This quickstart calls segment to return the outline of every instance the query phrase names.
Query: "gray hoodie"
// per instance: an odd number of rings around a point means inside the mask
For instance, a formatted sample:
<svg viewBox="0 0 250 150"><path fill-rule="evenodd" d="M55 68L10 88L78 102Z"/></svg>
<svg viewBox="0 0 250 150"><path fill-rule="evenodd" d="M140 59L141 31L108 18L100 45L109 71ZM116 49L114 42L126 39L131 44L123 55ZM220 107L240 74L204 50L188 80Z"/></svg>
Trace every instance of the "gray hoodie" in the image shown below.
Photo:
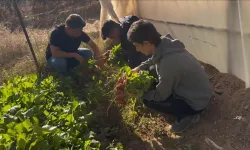
<svg viewBox="0 0 250 150"><path fill-rule="evenodd" d="M197 111L206 108L211 98L212 94L212 89L206 74L204 70L200 64L193 55L186 51L183 43L178 40L172 39L166 36L162 36L160 45L157 47L156 51L151 58L144 62L139 66L142 70L146 69L151 66L155 64L159 82L155 89L157 90L152 90L144 95L144 99L148 100L159 101L165 101L172 94L176 98L181 98L192 108Z"/></svg>

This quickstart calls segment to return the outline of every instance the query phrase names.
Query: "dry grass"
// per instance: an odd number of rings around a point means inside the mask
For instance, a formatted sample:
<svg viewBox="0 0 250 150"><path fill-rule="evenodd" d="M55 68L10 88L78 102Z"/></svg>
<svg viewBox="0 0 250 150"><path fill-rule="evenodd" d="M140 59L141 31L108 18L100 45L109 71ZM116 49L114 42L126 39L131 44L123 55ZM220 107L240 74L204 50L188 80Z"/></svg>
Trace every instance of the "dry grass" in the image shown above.
<svg viewBox="0 0 250 150"><path fill-rule="evenodd" d="M10 33L10 31L6 29L1 29L0 32L0 66L1 70L0 75L0 80L3 80L7 78L5 77L12 77L16 75L20 75L28 73L31 73L35 71L35 67L33 61L30 50L26 41L26 39L22 31L17 31L13 33ZM28 29L28 33L33 46L35 52L38 59L42 66L44 63L44 55L48 40L48 30L30 29Z"/></svg>
<svg viewBox="0 0 250 150"><path fill-rule="evenodd" d="M0 83L3 81L13 77L17 75L22 75L32 73L34 73L36 70L30 50L27 43L23 31L18 31L11 33L8 29L1 28L0 31ZM50 30L44 29L27 29L35 52L38 60L42 69L45 65L45 51L48 43ZM94 41L100 48L102 50L107 49L107 44L101 39L100 39L98 30L99 24L98 20L91 24L87 24L87 26L84 30ZM82 44L81 47L87 47L87 44Z"/></svg>
<svg viewBox="0 0 250 150"><path fill-rule="evenodd" d="M73 13L77 13L81 15L88 23L85 29L85 31L90 33L90 35L99 46L103 49L103 41L99 39L99 35L98 30L99 26L99 22L94 19L99 18L100 10L100 5L98 1L93 1L89 0L83 1L78 0L66 1L58 1L51 1L45 2L40 3L39 1L34 5L31 3L20 3L18 4L24 16L32 16L30 17L24 17L25 24L29 27L28 32L34 49L37 57L41 66L43 67L45 63L45 50L47 45L48 39L48 35L50 28L56 24L62 23L69 14ZM0 14L0 70L0 83L6 79L11 78L17 75L21 75L35 72L35 67L31 53L22 30L20 30L20 26L19 22L16 18L16 14L6 11L6 14ZM0 9L4 9L2 6ZM82 46L87 46L83 44ZM88 18L92 18L91 20Z"/></svg>

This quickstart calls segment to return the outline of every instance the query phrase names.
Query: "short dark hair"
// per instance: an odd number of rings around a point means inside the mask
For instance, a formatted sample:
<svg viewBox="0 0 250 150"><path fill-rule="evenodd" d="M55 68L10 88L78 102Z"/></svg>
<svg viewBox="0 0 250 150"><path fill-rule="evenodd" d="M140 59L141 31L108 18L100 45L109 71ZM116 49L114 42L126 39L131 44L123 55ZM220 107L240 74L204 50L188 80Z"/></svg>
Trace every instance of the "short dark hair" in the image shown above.
<svg viewBox="0 0 250 150"><path fill-rule="evenodd" d="M118 28L119 26L119 24L112 20L108 20L103 23L105 24L103 24L101 29L102 35L103 40L104 40L109 36L111 32L114 28Z"/></svg>
<svg viewBox="0 0 250 150"><path fill-rule="evenodd" d="M148 41L156 46L158 46L160 44L161 40L161 36L157 31L153 24L145 20L141 20L134 22L131 26L127 34L128 38L129 41L138 43L142 44L144 41Z"/></svg>
<svg viewBox="0 0 250 150"><path fill-rule="evenodd" d="M72 14L68 16L65 22L65 24L69 27L73 29L82 28L86 26L86 23L85 22L81 16L77 14Z"/></svg>

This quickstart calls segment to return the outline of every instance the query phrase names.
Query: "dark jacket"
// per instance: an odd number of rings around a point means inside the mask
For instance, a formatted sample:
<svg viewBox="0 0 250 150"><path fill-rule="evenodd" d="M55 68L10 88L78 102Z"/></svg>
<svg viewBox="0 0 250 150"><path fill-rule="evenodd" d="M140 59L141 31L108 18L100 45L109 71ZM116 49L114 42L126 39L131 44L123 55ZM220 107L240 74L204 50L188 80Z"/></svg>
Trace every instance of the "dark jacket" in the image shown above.
<svg viewBox="0 0 250 150"><path fill-rule="evenodd" d="M135 46L129 40L128 42L127 35L128 31L133 22L138 21L139 19L138 17L134 16L126 16L120 19L121 23L120 25L121 29L120 33L121 45L124 51L126 56L125 59L127 59L129 66L132 68L139 66L142 62L147 60L147 59L151 57L151 56L146 57L145 55L139 52L137 52Z"/></svg>

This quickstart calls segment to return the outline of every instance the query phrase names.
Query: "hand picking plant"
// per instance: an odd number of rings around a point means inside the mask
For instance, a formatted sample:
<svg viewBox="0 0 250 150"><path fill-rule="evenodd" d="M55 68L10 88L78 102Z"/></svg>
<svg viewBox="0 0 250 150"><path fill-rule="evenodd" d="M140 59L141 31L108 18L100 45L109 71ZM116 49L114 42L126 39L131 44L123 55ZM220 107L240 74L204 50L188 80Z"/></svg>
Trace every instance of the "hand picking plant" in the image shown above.
<svg viewBox="0 0 250 150"><path fill-rule="evenodd" d="M76 149L82 150L91 149L99 149L101 144L93 139L93 132L90 131L87 125L87 121L91 114L88 110L84 101L79 101L70 90L64 91L59 91L59 82L51 76L43 80L40 86L36 86L37 75L28 75L23 77L18 76L4 84L0 89L0 149L3 150L11 149L24 150L32 150Z"/></svg>

